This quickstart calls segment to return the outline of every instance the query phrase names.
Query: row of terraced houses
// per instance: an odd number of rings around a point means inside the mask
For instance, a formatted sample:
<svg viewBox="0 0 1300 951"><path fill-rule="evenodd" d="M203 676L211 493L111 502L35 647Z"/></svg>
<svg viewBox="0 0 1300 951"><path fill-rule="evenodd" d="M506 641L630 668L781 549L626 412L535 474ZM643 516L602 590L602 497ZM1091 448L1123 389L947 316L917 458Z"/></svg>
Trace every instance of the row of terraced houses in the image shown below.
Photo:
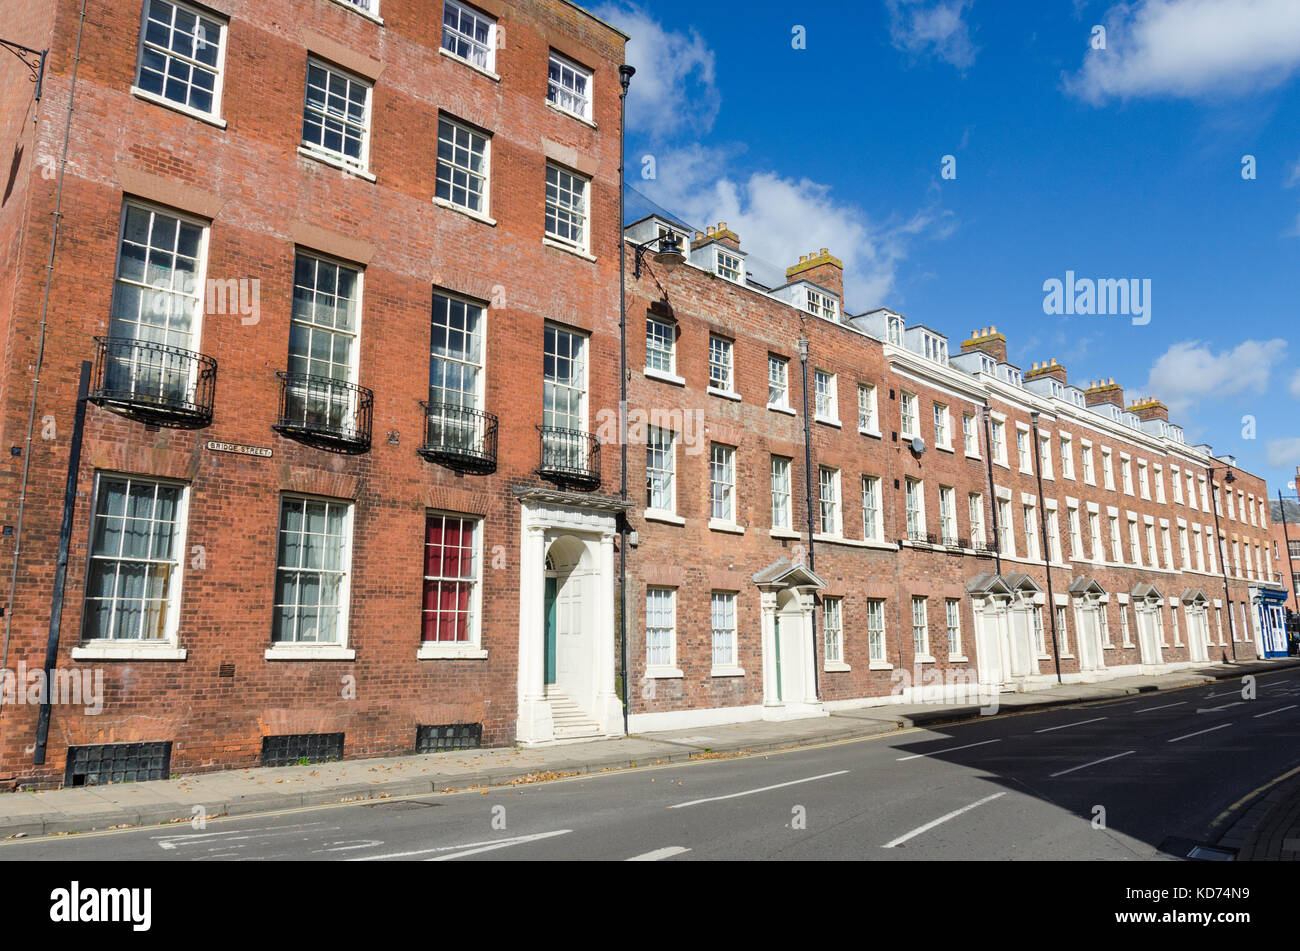
<svg viewBox="0 0 1300 951"><path fill-rule="evenodd" d="M725 223L698 232L668 217L620 222L627 37L566 0L60 0L42 5L3 0L5 38L31 49L0 64L0 125L12 162L0 211L4 563L11 566L0 674L48 672L49 684L103 683L99 704L9 690L0 706L0 781L12 786L92 783L214 768L566 739L748 719L825 715L836 707L913 699L934 679L997 692L1276 652L1273 557L1264 483L1206 446L1189 446L1156 398L1128 402L1113 381L1074 386L1051 358L1022 373L995 327L978 330L951 352L945 333L888 310L846 312L840 261L824 248L793 262L781 282L760 276Z"/></svg>

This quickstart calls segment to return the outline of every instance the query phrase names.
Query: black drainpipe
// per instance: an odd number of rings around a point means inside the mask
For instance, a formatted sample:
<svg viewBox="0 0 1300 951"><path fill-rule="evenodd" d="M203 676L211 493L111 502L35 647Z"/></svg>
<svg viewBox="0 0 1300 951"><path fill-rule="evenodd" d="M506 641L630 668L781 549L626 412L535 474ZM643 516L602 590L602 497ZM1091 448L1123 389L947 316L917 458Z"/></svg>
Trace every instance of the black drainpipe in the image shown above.
<svg viewBox="0 0 1300 951"><path fill-rule="evenodd" d="M53 588L46 654L44 664L45 686L40 707L34 751L34 765L44 765L51 710L51 675L57 661L67 568L75 505L88 392L92 366L88 360L81 364L77 401L72 434Z"/></svg>
<svg viewBox="0 0 1300 951"><path fill-rule="evenodd" d="M808 570L815 572L813 491L811 432L811 416L809 402L807 362L809 351L809 339L802 335L799 341L799 349L802 377L803 422L805 449L805 475L808 539ZM814 700L818 699L820 692L816 641L817 637L816 613L814 608L811 621L814 652L813 672L814 680Z"/></svg>
<svg viewBox="0 0 1300 951"><path fill-rule="evenodd" d="M624 234L625 194L625 136L626 100L630 81L636 70L632 66L625 64L619 68L621 85L620 102L619 215L618 226L620 281L620 387L619 430L621 465L620 498L626 504L628 497L627 394L627 318L626 295L626 242ZM628 530L626 507L619 517L620 537L620 669L623 691L622 697L624 734L628 732L630 692L628 682L627 651L628 613L627 580L627 560Z"/></svg>
<svg viewBox="0 0 1300 951"><path fill-rule="evenodd" d="M1043 550L1043 559L1047 581L1048 611L1051 626L1054 661L1058 684L1063 682L1060 667L1060 661L1056 620L1056 608L1053 591L1050 556L1046 527L1046 512L1043 494L1038 424L1039 416L1038 412L1032 412L1031 416L1038 497L1040 532Z"/></svg>

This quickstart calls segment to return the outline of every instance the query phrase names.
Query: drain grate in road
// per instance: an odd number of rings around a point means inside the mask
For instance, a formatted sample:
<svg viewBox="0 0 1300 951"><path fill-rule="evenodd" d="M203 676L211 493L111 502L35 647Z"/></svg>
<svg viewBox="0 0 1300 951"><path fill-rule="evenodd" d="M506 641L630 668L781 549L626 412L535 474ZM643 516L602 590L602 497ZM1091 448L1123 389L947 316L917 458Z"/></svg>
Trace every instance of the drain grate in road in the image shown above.
<svg viewBox="0 0 1300 951"><path fill-rule="evenodd" d="M399 801L388 801L372 802L363 804L365 808L375 808L384 807L386 811L407 811L416 809L440 807L444 803L415 800L401 800Z"/></svg>
<svg viewBox="0 0 1300 951"><path fill-rule="evenodd" d="M1179 858L1197 861L1235 861L1237 850L1225 848L1178 837L1170 837L1161 842L1157 851Z"/></svg>

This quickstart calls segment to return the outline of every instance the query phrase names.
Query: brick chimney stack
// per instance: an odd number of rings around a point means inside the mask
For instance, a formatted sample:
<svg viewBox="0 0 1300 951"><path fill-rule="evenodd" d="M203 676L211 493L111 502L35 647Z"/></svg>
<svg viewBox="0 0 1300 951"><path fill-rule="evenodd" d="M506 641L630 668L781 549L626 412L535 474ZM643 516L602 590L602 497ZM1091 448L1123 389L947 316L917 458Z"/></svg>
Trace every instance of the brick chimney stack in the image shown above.
<svg viewBox="0 0 1300 951"><path fill-rule="evenodd" d="M1113 377L1107 380L1095 381L1085 391L1085 405L1090 408L1097 405L1106 404L1113 404L1118 406L1122 409L1124 405L1124 396L1122 387L1114 382Z"/></svg>
<svg viewBox="0 0 1300 951"><path fill-rule="evenodd" d="M1053 358L1050 362L1034 363L1032 369L1024 374L1025 381L1046 377L1051 377L1064 385L1068 385L1066 369Z"/></svg>
<svg viewBox="0 0 1300 951"><path fill-rule="evenodd" d="M737 234L727 228L727 224L724 220L716 226L711 225L706 227L706 232L695 231L695 238L692 244L692 248L700 247L715 241L735 251L740 251L740 240Z"/></svg>
<svg viewBox="0 0 1300 951"><path fill-rule="evenodd" d="M1139 419L1145 422L1156 419L1169 422L1168 408L1164 403L1154 398L1141 398L1129 406L1129 411L1138 415Z"/></svg>
<svg viewBox="0 0 1300 951"><path fill-rule="evenodd" d="M841 260L830 254L828 248L821 248L819 251L800 256L798 263L786 270L787 281L802 279L808 280L830 291L842 301L843 297L843 265Z"/></svg>
<svg viewBox="0 0 1300 951"><path fill-rule="evenodd" d="M1005 336L997 332L996 326L973 331L971 338L962 342L961 351L965 353L977 350L982 351L994 357L998 363L1007 363L1007 342Z"/></svg>

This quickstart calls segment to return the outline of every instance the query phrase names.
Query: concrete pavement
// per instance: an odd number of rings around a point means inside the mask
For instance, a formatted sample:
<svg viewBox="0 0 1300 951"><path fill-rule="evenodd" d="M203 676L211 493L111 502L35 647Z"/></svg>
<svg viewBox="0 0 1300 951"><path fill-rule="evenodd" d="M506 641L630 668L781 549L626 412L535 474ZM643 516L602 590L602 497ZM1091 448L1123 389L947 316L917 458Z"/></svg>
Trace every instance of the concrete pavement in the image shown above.
<svg viewBox="0 0 1300 951"><path fill-rule="evenodd" d="M161 781L0 795L0 839L190 821L194 816L236 816L338 802L389 798L493 786L526 786L551 779L738 754L788 749L909 729L993 719L982 715L978 705L895 704L838 711L832 717L781 722L749 722L531 749L505 748L351 761L316 765L224 771ZM1199 685L1298 666L1300 659L1281 659L1216 665L1153 677L1130 677L1089 685L1066 685L1032 693L1002 695L996 717Z"/></svg>

